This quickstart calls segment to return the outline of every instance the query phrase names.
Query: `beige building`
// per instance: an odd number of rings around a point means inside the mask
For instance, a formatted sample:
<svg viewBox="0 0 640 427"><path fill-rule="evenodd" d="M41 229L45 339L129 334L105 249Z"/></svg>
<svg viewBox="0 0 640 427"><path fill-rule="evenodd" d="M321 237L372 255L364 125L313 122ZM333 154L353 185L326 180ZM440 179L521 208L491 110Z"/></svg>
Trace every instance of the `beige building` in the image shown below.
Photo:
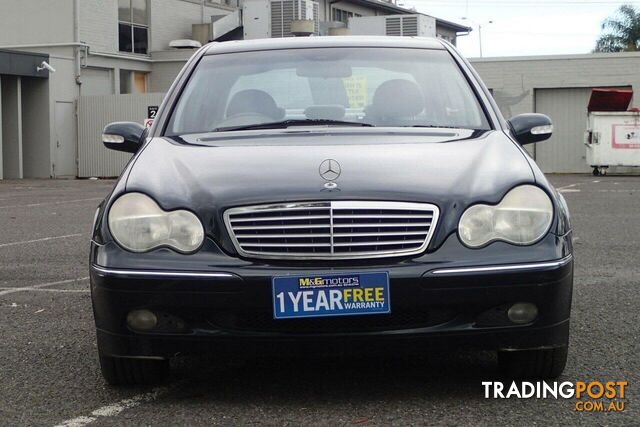
<svg viewBox="0 0 640 427"><path fill-rule="evenodd" d="M192 24L210 21L210 16L229 12L233 8L208 2L172 0L4 0L0 4L0 49L29 54L45 54L47 63L56 71L43 70L41 79L2 75L3 87L10 84L11 92L0 98L3 117L8 114L14 118L11 122L22 124L0 134L0 152L10 154L4 157L0 178L47 177L78 176L78 101L82 96L142 93L152 90L150 74L155 63L178 61L182 64L189 54L180 52L169 59L153 60L153 49L166 50L170 40L190 35ZM17 107L16 99L21 100L21 108Z"/></svg>
<svg viewBox="0 0 640 427"><path fill-rule="evenodd" d="M544 172L567 173L587 173L592 170L586 163L586 150L583 141L587 120L587 105L592 88L632 88L636 93L640 93L640 51L628 53L610 53L575 55L472 59L472 64L491 91L504 116L508 118L517 114L529 112L537 112L549 115L554 123L554 135L550 140L527 147ZM640 106L637 95L631 104Z"/></svg>

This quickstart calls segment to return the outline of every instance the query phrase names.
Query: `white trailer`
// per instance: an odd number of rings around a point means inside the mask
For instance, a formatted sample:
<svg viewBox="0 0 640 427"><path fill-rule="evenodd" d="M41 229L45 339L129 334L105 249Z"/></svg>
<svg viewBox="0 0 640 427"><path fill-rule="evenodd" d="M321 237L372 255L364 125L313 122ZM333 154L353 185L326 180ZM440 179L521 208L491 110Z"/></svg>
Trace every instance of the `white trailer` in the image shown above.
<svg viewBox="0 0 640 427"><path fill-rule="evenodd" d="M612 99L608 99L604 102L594 102L595 90L589 106L589 112L587 122L587 129L585 133L586 157L587 165L593 168L593 175L606 175L608 167L640 167L640 110L636 109L629 111L598 111L598 105L606 105L607 109L617 109L612 106ZM618 102L618 109L626 110L630 99L630 94L625 104ZM600 99L603 94L601 90Z"/></svg>

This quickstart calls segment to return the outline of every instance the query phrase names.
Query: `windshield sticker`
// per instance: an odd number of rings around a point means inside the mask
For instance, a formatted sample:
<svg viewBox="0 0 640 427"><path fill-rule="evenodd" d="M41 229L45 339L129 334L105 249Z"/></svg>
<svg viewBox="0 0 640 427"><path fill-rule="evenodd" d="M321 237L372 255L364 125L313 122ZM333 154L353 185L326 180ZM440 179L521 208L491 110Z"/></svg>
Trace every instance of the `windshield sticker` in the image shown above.
<svg viewBox="0 0 640 427"><path fill-rule="evenodd" d="M367 80L367 76L353 76L343 79L344 86L347 93L350 108L363 108L368 105Z"/></svg>

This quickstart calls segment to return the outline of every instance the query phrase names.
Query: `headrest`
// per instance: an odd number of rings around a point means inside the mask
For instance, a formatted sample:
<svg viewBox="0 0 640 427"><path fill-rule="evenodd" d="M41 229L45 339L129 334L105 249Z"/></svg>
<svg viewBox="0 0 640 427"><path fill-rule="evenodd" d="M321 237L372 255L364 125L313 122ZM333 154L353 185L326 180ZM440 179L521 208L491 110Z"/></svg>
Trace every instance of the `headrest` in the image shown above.
<svg viewBox="0 0 640 427"><path fill-rule="evenodd" d="M382 83L375 91L369 113L380 118L402 118L413 117L421 113L425 107L425 102L424 97L420 88L417 84L411 81L403 79L393 79Z"/></svg>
<svg viewBox="0 0 640 427"><path fill-rule="evenodd" d="M267 93L263 91L254 89L238 91L232 98L227 108L227 117L245 113L256 113L264 115L276 120L282 119L285 114L284 109L278 107L273 98Z"/></svg>

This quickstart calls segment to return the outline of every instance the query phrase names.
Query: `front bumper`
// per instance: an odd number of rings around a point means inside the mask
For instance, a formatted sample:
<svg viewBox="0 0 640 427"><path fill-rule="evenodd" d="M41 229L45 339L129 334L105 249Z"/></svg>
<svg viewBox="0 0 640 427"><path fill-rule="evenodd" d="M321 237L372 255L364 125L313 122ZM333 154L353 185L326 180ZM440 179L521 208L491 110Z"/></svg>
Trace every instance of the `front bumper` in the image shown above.
<svg viewBox="0 0 640 427"><path fill-rule="evenodd" d="M390 276L391 314L307 319L273 320L272 315L271 277L275 275L357 271L380 271L379 267L341 267L329 269L302 267L294 269L275 266L255 266L251 269L231 268L202 272L193 271L143 270L106 268L93 264L91 270L91 288L100 350L106 355L133 357L166 357L185 352L215 352L248 344L255 345L264 350L289 344L298 347L338 348L358 342L368 346L389 347L407 343L411 348L419 348L421 344L449 346L467 345L491 349L522 349L561 346L567 344L573 280L573 261L570 254L562 258L544 262L472 267L450 267L425 264L409 268L401 265L384 268ZM154 332L136 333L127 326L127 314L134 309L148 309L158 314L160 324ZM515 325L506 318L507 308L518 302L529 302L538 306L538 317L529 324Z"/></svg>

